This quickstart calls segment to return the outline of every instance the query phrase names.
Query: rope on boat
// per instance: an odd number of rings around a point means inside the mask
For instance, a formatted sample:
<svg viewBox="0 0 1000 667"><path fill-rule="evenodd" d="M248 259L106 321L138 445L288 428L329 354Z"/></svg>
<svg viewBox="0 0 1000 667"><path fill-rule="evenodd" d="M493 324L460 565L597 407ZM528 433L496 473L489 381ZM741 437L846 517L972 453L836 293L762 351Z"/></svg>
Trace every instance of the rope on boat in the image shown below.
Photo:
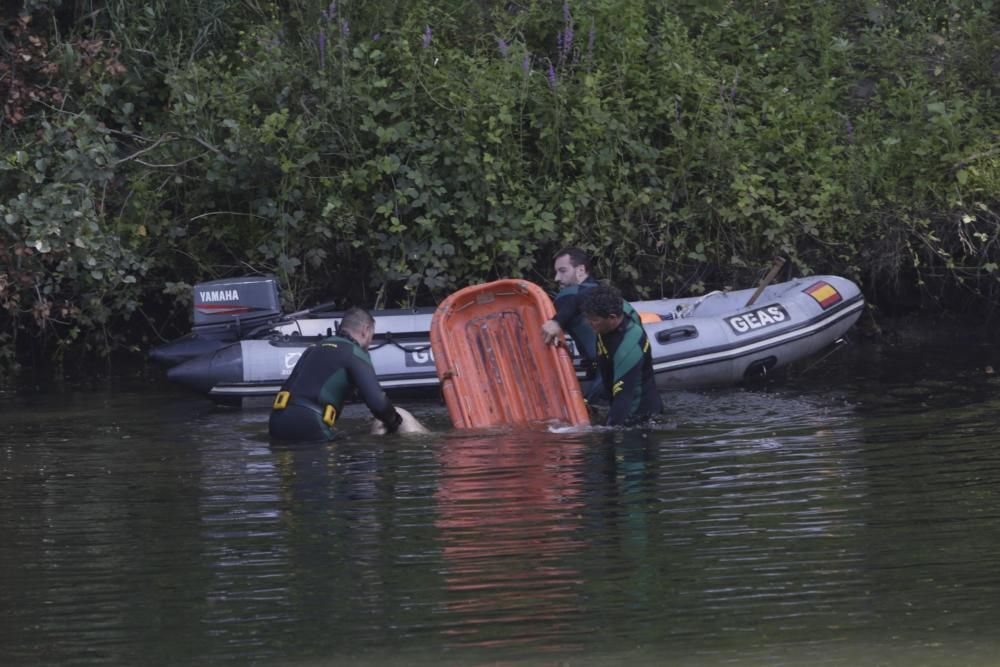
<svg viewBox="0 0 1000 667"><path fill-rule="evenodd" d="M845 337L841 337L834 341L830 349L824 354L799 373L800 376L805 374L812 370L812 369L834 353L846 345L847 341Z"/></svg>
<svg viewBox="0 0 1000 667"><path fill-rule="evenodd" d="M385 332L387 333L378 335L384 339L380 342L369 346L368 351L374 351L386 345L392 345L405 352L424 352L430 350L432 346L428 344L416 346L407 346L397 341L393 337L392 332ZM323 334L311 336L304 336L295 332L290 334L274 332L268 339L277 342L284 341L288 342L300 340L306 345L310 344L310 340L323 338L327 336Z"/></svg>
<svg viewBox="0 0 1000 667"><path fill-rule="evenodd" d="M674 317L684 318L692 316L697 308L706 300L711 297L724 294L725 293L719 290L714 290L702 296L694 304L684 304L683 310L677 315Z"/></svg>
<svg viewBox="0 0 1000 667"><path fill-rule="evenodd" d="M392 332L387 332L383 335L385 339L377 345L373 345L368 348L371 351L376 350L388 344L391 344L405 352L423 352L431 349L431 345L429 343L423 346L407 347L393 339Z"/></svg>

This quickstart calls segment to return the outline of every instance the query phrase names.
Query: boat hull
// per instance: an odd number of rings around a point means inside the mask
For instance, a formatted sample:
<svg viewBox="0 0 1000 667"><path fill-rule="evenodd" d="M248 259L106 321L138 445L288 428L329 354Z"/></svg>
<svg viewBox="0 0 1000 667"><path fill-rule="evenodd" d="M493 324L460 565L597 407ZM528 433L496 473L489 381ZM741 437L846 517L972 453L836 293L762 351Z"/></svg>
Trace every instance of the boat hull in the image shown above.
<svg viewBox="0 0 1000 667"><path fill-rule="evenodd" d="M857 321L864 309L864 299L854 283L833 275L789 281L767 288L752 306L745 305L754 289L715 294L700 302L693 313L685 317L644 325L652 345L653 365L658 385L662 388L731 384L763 376L823 350L842 337ZM633 302L638 311L656 311L656 302ZM810 289L826 297L825 304L808 293Z"/></svg>

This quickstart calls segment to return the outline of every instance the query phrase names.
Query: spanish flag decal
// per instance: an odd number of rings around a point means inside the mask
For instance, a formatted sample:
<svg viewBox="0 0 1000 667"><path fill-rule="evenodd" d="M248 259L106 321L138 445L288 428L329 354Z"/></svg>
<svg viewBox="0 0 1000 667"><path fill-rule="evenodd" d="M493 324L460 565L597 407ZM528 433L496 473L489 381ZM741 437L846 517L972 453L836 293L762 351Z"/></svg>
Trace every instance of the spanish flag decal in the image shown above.
<svg viewBox="0 0 1000 667"><path fill-rule="evenodd" d="M839 292L831 285L824 281L819 281L803 291L814 298L824 310L842 301L843 299Z"/></svg>

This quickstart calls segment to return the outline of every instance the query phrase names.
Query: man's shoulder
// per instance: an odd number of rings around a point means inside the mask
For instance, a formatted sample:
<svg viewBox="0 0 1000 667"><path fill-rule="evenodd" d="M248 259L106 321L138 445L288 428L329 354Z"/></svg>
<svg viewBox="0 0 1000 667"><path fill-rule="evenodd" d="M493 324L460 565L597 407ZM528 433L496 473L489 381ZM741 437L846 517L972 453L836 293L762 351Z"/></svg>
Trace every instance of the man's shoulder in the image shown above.
<svg viewBox="0 0 1000 667"><path fill-rule="evenodd" d="M557 294L556 297L558 299L565 296L577 295L599 286L599 283L589 277L586 281L573 285L562 288Z"/></svg>
<svg viewBox="0 0 1000 667"><path fill-rule="evenodd" d="M633 307L629 301L625 300L623 302L623 313L626 319L630 320L641 328L642 324L642 315Z"/></svg>
<svg viewBox="0 0 1000 667"><path fill-rule="evenodd" d="M563 298L578 294L580 291L580 285L570 285L572 286L564 287L558 291L555 297L557 300Z"/></svg>
<svg viewBox="0 0 1000 667"><path fill-rule="evenodd" d="M346 350L356 346L354 342L344 337L334 335L321 338L318 343L315 344L315 347L324 348L330 350Z"/></svg>
<svg viewBox="0 0 1000 667"><path fill-rule="evenodd" d="M355 341L345 337L335 335L323 338L318 344L319 347L334 350L342 350L350 353L366 362L371 363L369 353Z"/></svg>
<svg viewBox="0 0 1000 667"><path fill-rule="evenodd" d="M355 357L360 359L367 364L371 365L371 360L369 352L356 343L353 343L353 352Z"/></svg>
<svg viewBox="0 0 1000 667"><path fill-rule="evenodd" d="M621 342L621 348L635 347L644 348L648 339L645 329L640 322L625 317L620 330L622 335Z"/></svg>

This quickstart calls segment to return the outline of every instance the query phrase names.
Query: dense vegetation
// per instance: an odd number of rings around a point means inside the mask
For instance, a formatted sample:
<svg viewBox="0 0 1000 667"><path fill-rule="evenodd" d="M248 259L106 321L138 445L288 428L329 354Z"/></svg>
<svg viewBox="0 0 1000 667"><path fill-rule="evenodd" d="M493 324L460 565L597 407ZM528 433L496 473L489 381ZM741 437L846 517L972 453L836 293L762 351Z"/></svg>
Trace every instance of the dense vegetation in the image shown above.
<svg viewBox="0 0 1000 667"><path fill-rule="evenodd" d="M778 253L789 258L797 273L834 272L859 280L870 299L882 306L906 302L924 307L981 308L1000 302L1000 2L985 0L709 1L599 0L496 2L489 0L149 0L3 0L0 136L0 357L8 363L30 351L108 353L186 328L191 283L226 276L271 272L280 278L288 308L337 298L373 307L431 303L459 286L498 277L548 278L552 250L571 242L595 251L599 271L636 296L670 295L751 283Z"/></svg>

